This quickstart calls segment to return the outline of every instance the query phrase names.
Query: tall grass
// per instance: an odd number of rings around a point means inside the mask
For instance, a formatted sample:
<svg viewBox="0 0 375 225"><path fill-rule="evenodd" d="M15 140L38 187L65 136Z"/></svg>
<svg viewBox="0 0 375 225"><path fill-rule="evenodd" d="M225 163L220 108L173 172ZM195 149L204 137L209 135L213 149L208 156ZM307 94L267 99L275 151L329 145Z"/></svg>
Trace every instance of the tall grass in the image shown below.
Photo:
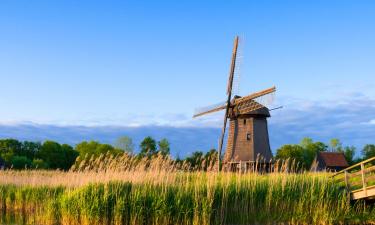
<svg viewBox="0 0 375 225"><path fill-rule="evenodd" d="M5 221L15 213L22 216L22 222L26 224L182 224L324 224L375 223L375 211L361 203L350 205L345 192L341 186L335 183L325 174L301 173L284 173L276 172L268 174L246 173L183 172L168 164L164 166L157 162L147 162L147 166L129 169L116 167L108 168L112 161L108 160L104 169L97 170L75 169L69 172L49 171L0 171L0 211Z"/></svg>

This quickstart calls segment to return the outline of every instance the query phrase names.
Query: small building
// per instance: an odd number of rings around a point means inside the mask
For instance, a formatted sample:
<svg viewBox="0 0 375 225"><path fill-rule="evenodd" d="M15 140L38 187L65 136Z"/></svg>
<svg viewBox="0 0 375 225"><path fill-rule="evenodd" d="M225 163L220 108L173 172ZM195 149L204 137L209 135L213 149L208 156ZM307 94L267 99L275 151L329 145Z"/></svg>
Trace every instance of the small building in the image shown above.
<svg viewBox="0 0 375 225"><path fill-rule="evenodd" d="M349 165L345 158L345 157L344 153L338 152L318 152L315 158L311 168L312 171L325 171L336 172L344 169L348 167Z"/></svg>

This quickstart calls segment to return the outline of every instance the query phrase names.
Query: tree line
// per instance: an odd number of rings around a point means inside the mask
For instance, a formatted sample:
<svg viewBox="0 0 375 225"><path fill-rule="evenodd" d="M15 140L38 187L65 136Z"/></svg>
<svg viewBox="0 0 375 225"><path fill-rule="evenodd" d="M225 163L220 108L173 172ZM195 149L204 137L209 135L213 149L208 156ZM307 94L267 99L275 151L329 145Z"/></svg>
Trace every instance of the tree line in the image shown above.
<svg viewBox="0 0 375 225"><path fill-rule="evenodd" d="M170 142L165 138L158 141L149 136L143 139L139 146L139 153L135 153L135 147L131 138L125 136L116 140L113 145L101 143L96 141L84 141L74 146L63 144L53 141L38 142L22 141L14 139L4 139L0 140L0 168L27 169L52 169L69 170L73 164L83 158L92 157L97 157L102 154L111 154L115 155L122 154L130 154L140 159L147 158L151 158L157 155L161 155L164 157L170 157ZM289 144L281 146L276 152L275 158L284 160L287 159L293 159L305 168L309 169L316 155L320 151L325 151L342 152L350 165L375 156L375 145L371 144L366 145L361 151L360 157L355 157L357 149L353 146L343 146L339 139L333 139L327 144L320 142L315 142L310 138L305 138L298 144ZM193 170L206 170L216 162L217 158L217 152L214 148L205 153L202 151L196 151L183 159L177 156L175 162L181 164L188 163Z"/></svg>
<svg viewBox="0 0 375 225"><path fill-rule="evenodd" d="M302 166L306 169L310 169L311 166L318 152L325 151L336 152L340 152L344 154L345 158L349 165L353 165L359 162L370 158L375 157L375 144L366 144L360 152L359 157L356 157L358 151L356 147L352 146L344 146L340 140L336 138L330 140L328 144L321 142L314 142L313 139L305 137L307 138L303 138L299 144L290 144L284 145L277 150L275 157L277 159L293 159Z"/></svg>
<svg viewBox="0 0 375 225"><path fill-rule="evenodd" d="M134 145L132 139L128 137L121 137L116 141L114 145L106 144L95 141L84 141L73 147L67 144L61 144L57 142L48 140L42 143L41 142L21 141L14 139L4 139L0 140L0 168L25 169L52 169L69 170L76 161L79 156L84 157L95 157L104 154L111 154L115 155L124 153L129 154L134 154ZM151 157L157 154L161 154L166 156L170 154L170 144L167 139L163 139L157 142L151 137L147 137L140 143L140 151L137 155L138 158Z"/></svg>

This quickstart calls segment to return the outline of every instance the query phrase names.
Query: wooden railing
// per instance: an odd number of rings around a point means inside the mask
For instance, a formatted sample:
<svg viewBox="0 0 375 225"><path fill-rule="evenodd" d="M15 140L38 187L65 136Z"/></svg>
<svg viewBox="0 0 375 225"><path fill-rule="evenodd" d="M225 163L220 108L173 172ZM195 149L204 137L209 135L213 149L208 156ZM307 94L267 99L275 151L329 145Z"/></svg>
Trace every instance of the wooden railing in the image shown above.
<svg viewBox="0 0 375 225"><path fill-rule="evenodd" d="M375 157L369 159L349 167L339 172L335 173L332 177L334 179L338 182L344 183L346 188L351 199L353 200L369 198L375 198Z"/></svg>

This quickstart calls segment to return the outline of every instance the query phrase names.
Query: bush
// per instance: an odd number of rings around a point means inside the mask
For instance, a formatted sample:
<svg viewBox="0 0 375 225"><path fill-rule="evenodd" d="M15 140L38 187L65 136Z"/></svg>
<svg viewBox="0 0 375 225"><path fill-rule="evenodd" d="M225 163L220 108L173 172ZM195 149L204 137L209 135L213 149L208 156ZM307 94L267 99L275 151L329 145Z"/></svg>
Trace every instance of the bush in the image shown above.
<svg viewBox="0 0 375 225"><path fill-rule="evenodd" d="M32 164L31 160L24 156L14 156L11 161L11 163L14 169L20 169L31 168Z"/></svg>
<svg viewBox="0 0 375 225"><path fill-rule="evenodd" d="M34 159L32 162L32 167L36 169L48 169L48 164L41 159Z"/></svg>

